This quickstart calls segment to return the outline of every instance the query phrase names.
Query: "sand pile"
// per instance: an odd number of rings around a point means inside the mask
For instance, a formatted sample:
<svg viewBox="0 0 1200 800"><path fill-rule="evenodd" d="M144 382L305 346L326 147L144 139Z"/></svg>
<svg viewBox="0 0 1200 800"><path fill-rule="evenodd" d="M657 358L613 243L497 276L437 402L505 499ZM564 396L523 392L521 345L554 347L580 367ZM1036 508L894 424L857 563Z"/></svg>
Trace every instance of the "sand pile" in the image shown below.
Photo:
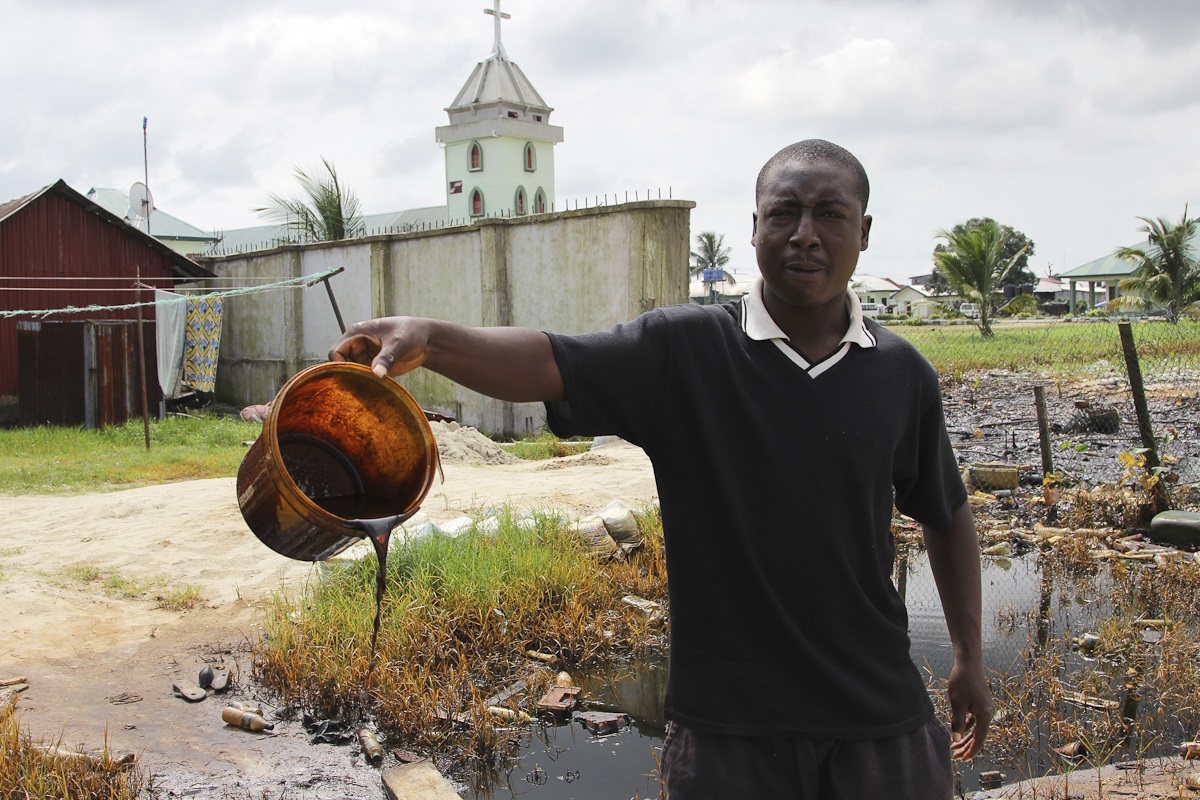
<svg viewBox="0 0 1200 800"><path fill-rule="evenodd" d="M506 451L493 441L472 427L461 425L456 422L435 422L430 422L433 434L437 442L440 458L444 464L488 465L514 464L520 461L517 457Z"/></svg>

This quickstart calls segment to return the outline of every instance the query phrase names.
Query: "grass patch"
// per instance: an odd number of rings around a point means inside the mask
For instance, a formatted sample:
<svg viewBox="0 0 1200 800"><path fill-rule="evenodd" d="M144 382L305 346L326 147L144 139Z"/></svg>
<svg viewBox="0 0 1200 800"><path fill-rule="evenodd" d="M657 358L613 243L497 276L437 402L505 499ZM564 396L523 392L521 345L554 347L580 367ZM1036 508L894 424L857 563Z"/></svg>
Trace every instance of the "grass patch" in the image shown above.
<svg viewBox="0 0 1200 800"><path fill-rule="evenodd" d="M233 417L205 415L194 417L170 416L164 420L151 422L151 449L146 451L142 421L95 430L55 427L23 428L0 430L0 494L10 495L107 491L168 482L235 475L247 449L241 442L257 438L262 426Z"/></svg>
<svg viewBox="0 0 1200 800"><path fill-rule="evenodd" d="M1124 362L1116 322L1105 321L1030 323L996 327L994 337L984 338L974 326L893 326L889 329L913 343L943 375L957 376L975 370L1000 369L1015 371L1042 371L1058 375L1087 375L1088 369L1098 362L1106 361L1123 372ZM1184 321L1174 325L1160 321L1139 321L1131 324L1143 372L1148 375L1185 367L1200 368L1200 322Z"/></svg>
<svg viewBox="0 0 1200 800"><path fill-rule="evenodd" d="M62 800L78 798L93 800L134 800L150 789L150 777L139 765L121 762L105 749L97 756L75 757L59 742L48 743L34 740L20 728L18 715L0 710L0 797L28 800Z"/></svg>
<svg viewBox="0 0 1200 800"><path fill-rule="evenodd" d="M590 447L591 440L584 441L564 440L549 433L540 433L533 436L506 443L501 443L502 447L517 457L526 460L545 460L579 454Z"/></svg>
<svg viewBox="0 0 1200 800"><path fill-rule="evenodd" d="M529 650L554 655L556 669L570 669L641 648L661 635L661 630L620 600L628 593L660 601L666 594L666 581L660 522L655 512L638 517L646 545L623 561L600 562L590 556L579 536L559 517L547 513L524 525L505 511L495 534L467 533L453 540L438 536L394 547L387 562L388 587L379 637L380 664L373 677L369 702L359 694L368 670L375 581L375 559L368 557L334 570L300 596L276 595L266 612L269 637L255 652L255 678L293 705L326 713L373 714L377 726L396 741L463 759L493 757L509 735L481 711L484 698L532 672ZM464 730L438 721L439 715L475 713L475 722ZM539 695L535 683L523 698L527 712Z"/></svg>
<svg viewBox="0 0 1200 800"><path fill-rule="evenodd" d="M201 601L200 587L188 584L182 587L173 588L163 595L159 596L157 603L158 608L174 611L180 611L189 610L197 606Z"/></svg>
<svg viewBox="0 0 1200 800"><path fill-rule="evenodd" d="M114 570L101 568L85 563L75 563L62 568L55 583L61 586L81 585L98 588L108 596L131 600L146 599L156 590L171 583L166 579L155 579L143 581L127 577ZM197 606L202 600L200 587L187 584L179 587L173 587L154 596L156 607L174 611L188 610Z"/></svg>

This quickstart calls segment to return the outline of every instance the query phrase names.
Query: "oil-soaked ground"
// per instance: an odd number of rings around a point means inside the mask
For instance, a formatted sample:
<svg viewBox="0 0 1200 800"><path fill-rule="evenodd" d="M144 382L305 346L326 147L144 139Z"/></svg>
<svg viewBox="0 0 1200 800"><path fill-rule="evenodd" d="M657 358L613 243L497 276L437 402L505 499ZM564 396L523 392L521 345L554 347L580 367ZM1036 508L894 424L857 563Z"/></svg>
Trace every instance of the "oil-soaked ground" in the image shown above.
<svg viewBox="0 0 1200 800"><path fill-rule="evenodd" d="M61 633L81 640L69 656L49 657L30 670L30 689L21 695L22 722L41 738L63 736L63 745L96 748L107 740L111 752L138 752L142 766L153 774L156 797L285 799L382 798L379 769L365 764L357 746L310 745L302 724L248 687L248 642L256 638L257 609L241 601L187 612L180 621L114 649L87 650L87 633ZM461 780L456 786L465 798L493 800L522 797L569 800L657 797L656 756L662 740L661 695L666 670L657 663L630 674L584 681L590 697L630 713L634 724L615 735L596 737L574 722L526 730L518 764L501 775ZM1118 454L1139 446L1132 404L1124 378L1108 374L1089 382L1046 386L1057 469L1080 481L1109 482L1122 477ZM1031 381L1008 373L990 373L949 388L946 394L946 418L962 462L990 460L1027 464L1041 473ZM1149 384L1151 414L1158 432L1172 436L1163 451L1185 484L1200 481L1200 407L1195 380ZM229 697L262 701L276 730L257 735L226 726L220 719L223 697L190 704L171 695L173 681L194 681L204 663L234 669L238 684ZM915 560L906 586L916 664L944 677L950 661L947 637L931 579L921 562ZM1001 609L1036 607L1038 575L1030 559L988 562L984 566L984 621L994 620ZM1121 425L1116 432L1078 430L1079 402L1117 407ZM989 627L984 642L990 666L1004 668L1025 642ZM1057 625L1078 630L1080 611L1059 608ZM964 790L971 791L984 762L963 768ZM24 673L19 661L0 669L0 678ZM63 559L88 558L87 545L80 543ZM388 766L398 762L387 742Z"/></svg>

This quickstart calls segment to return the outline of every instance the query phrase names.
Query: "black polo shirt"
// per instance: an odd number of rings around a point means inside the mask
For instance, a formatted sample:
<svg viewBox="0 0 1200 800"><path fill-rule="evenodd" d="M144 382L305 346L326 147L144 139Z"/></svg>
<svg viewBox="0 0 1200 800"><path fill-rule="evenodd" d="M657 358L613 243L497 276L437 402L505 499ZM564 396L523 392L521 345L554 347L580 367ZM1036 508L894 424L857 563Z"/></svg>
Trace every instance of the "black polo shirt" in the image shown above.
<svg viewBox="0 0 1200 800"><path fill-rule="evenodd" d="M617 435L644 448L654 465L664 526L670 599L671 657L666 716L690 727L730 734L855 738L884 737L913 729L929 718L933 708L910 656L906 609L891 580L894 549L890 528L893 506L935 529L944 531L965 493L945 429L936 371L909 343L861 316L856 297L848 292L851 325L840 349L813 365L781 341L756 288L746 299L719 306L678 306L658 309L604 333L549 337L564 380L566 400L547 404L550 427L557 435Z"/></svg>

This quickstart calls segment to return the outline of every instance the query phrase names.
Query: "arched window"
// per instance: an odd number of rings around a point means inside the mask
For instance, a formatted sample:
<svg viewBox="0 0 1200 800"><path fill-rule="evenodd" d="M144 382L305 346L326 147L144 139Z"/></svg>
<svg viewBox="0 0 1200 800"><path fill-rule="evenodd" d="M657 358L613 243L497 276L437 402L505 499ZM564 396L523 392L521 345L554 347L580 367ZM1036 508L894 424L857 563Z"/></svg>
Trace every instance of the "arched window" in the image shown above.
<svg viewBox="0 0 1200 800"><path fill-rule="evenodd" d="M540 188L538 188L535 195L534 206L534 212L540 214L546 212L546 197L544 191Z"/></svg>
<svg viewBox="0 0 1200 800"><path fill-rule="evenodd" d="M472 142L469 148L469 171L476 171L482 170L482 150L481 145L477 142Z"/></svg>
<svg viewBox="0 0 1200 800"><path fill-rule="evenodd" d="M536 152L532 142L527 142L524 148L524 167L525 171L531 172L536 170Z"/></svg>
<svg viewBox="0 0 1200 800"><path fill-rule="evenodd" d="M472 217L484 215L484 199L481 190L476 188L471 192L470 211Z"/></svg>
<svg viewBox="0 0 1200 800"><path fill-rule="evenodd" d="M516 191L514 203L515 209L515 213L519 215L523 215L527 213L527 198L526 191L523 186L519 186Z"/></svg>

